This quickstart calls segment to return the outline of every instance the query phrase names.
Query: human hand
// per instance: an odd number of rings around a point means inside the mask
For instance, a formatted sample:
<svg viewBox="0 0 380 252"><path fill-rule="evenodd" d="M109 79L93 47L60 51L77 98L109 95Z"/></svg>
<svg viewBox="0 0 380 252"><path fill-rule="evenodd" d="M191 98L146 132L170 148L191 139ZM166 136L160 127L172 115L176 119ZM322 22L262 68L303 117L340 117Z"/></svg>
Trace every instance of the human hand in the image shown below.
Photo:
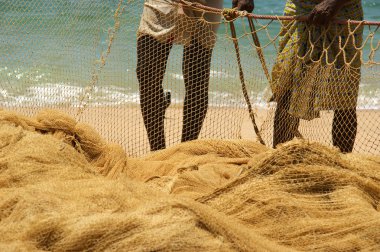
<svg viewBox="0 0 380 252"><path fill-rule="evenodd" d="M330 22L334 19L338 12L342 7L345 3L345 0L325 0L320 3L316 5L308 17L307 22L316 25L327 26L329 22Z"/></svg>
<svg viewBox="0 0 380 252"><path fill-rule="evenodd" d="M254 0L232 0L232 6L233 8L237 8L237 10L242 11L246 11L251 13L253 11L254 7Z"/></svg>

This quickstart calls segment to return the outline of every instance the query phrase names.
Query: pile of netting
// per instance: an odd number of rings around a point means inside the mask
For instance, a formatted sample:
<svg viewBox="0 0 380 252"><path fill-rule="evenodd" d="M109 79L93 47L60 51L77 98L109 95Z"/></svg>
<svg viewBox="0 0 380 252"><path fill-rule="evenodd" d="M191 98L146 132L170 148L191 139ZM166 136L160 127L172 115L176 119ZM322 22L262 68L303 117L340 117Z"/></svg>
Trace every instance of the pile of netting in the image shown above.
<svg viewBox="0 0 380 252"><path fill-rule="evenodd" d="M380 23L364 21L360 0L353 0L336 16L341 22L332 22L328 28L307 25L302 18L312 10L313 4L301 4L297 7L290 0L283 16L265 16L223 9L223 1L145 0L70 1L64 0L38 0L33 1L15 0L1 2L0 107L35 116L43 108L55 108L66 112L79 121L91 124L108 141L120 144L133 157L146 155L152 145L158 148L197 138L208 139L258 139L269 147L295 136L329 145L342 146L357 153L380 155L380 103L379 99L380 47ZM147 131L153 144L149 145Z"/></svg>
<svg viewBox="0 0 380 252"><path fill-rule="evenodd" d="M305 141L297 140L285 144L274 150L250 141L201 140L181 144L139 159L128 157L120 146L107 144L90 126L78 122L61 112L46 110L31 119L8 111L0 111L0 251L112 251L116 250L145 251L287 251L295 250L312 251L376 251L380 249L380 157L351 154L344 155L333 149Z"/></svg>

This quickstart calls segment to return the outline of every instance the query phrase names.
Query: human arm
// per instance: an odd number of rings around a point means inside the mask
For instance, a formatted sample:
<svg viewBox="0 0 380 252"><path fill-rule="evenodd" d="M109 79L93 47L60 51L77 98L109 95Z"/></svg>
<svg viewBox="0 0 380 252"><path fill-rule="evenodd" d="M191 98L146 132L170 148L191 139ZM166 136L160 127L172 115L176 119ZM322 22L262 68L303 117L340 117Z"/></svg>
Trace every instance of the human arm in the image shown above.
<svg viewBox="0 0 380 252"><path fill-rule="evenodd" d="M325 26L335 18L341 8L345 6L349 1L350 0L323 0L321 3L317 4L309 15L307 21L312 24Z"/></svg>
<svg viewBox="0 0 380 252"><path fill-rule="evenodd" d="M254 8L254 0L232 0L232 6L233 8L237 8L237 10L242 11L252 12Z"/></svg>

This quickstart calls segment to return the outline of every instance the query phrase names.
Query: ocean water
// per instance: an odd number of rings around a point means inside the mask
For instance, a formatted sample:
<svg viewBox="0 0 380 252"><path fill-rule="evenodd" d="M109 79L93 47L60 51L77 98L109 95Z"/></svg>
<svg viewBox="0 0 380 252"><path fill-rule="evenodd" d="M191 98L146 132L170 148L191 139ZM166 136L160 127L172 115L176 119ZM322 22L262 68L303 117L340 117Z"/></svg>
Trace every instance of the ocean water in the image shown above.
<svg viewBox="0 0 380 252"><path fill-rule="evenodd" d="M119 0L0 0L0 106L52 106L61 105L80 106L82 100L86 98L85 94L89 91L89 101L94 106L127 104L139 102L138 85L135 72L136 62L136 33L142 9L142 1L134 1L126 6L120 18L120 29L113 42L110 55L106 54L109 43L109 34L115 22L114 13ZM234 106L241 103L241 92L233 44L226 37L229 33L222 24L218 32L219 36L213 56L211 75L210 102L221 106ZM252 97L259 102L264 95L267 84L254 49L250 45L249 36L244 36L239 40L246 81L250 87ZM165 88L173 91L173 103L181 103L183 99L183 78L181 71L182 46L175 46L171 53L164 82ZM380 109L380 86L378 80L379 67L363 69L363 74L359 104L363 108ZM268 28L258 33L270 68L277 51L268 36L275 37L280 28L276 21L268 25ZM264 1L256 1L255 13L259 14L282 15L285 1L268 0ZM363 0L365 19L380 21L380 0ZM237 22L238 35L243 35L247 28L242 22ZM225 7L231 7L231 1L225 0ZM379 31L373 39L379 42ZM105 65L98 59L105 58ZM363 50L369 54L369 46ZM379 52L375 56L379 63ZM262 25L269 23L262 21ZM366 35L371 31L366 30Z"/></svg>

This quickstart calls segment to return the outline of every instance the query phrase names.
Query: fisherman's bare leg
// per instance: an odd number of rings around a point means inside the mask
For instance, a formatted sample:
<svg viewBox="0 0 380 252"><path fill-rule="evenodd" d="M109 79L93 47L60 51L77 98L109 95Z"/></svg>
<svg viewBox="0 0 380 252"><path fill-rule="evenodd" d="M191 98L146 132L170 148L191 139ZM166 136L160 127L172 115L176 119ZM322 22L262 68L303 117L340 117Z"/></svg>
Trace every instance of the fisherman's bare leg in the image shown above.
<svg viewBox="0 0 380 252"><path fill-rule="evenodd" d="M349 109L347 110L338 110L334 111L334 115L332 127L332 135L333 145L337 147L344 153L348 153L352 152L354 145L357 132L357 116L356 109Z"/></svg>
<svg viewBox="0 0 380 252"><path fill-rule="evenodd" d="M137 44L137 70L136 70L139 83L141 110L147 134L149 139L150 147L152 151L163 149L167 146L165 144L164 121L166 103L164 91L162 86L163 78L165 73L167 61L172 45L167 43L161 43L152 37L147 35L144 35L138 39Z"/></svg>
<svg viewBox="0 0 380 252"><path fill-rule="evenodd" d="M295 134L298 129L300 119L293 116L288 113L289 107L290 107L291 91L288 91L280 97L277 101L277 107L275 112L274 125L273 147L275 148L277 145L291 140L295 137Z"/></svg>
<svg viewBox="0 0 380 252"><path fill-rule="evenodd" d="M190 46L184 48L183 66L183 71L186 91L184 105L183 125L182 134L182 142L193 140L198 138L200 132L207 112L208 104L208 95L212 49L205 48L194 40Z"/></svg>

